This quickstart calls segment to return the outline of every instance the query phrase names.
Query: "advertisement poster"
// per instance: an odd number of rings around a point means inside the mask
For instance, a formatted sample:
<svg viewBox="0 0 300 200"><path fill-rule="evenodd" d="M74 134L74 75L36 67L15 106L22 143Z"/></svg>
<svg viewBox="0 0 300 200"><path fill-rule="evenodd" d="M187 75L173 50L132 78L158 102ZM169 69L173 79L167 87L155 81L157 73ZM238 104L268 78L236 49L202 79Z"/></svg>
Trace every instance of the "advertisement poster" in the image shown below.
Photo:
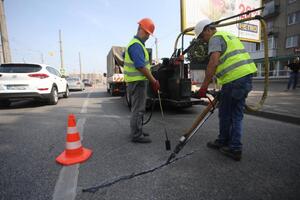
<svg viewBox="0 0 300 200"><path fill-rule="evenodd" d="M251 10L261 7L261 0L181 0L181 28L182 32L185 28L196 26L197 22L204 18L208 18L212 20L212 21L216 21ZM259 20L252 20L245 22L223 27L218 28L218 30L226 31L230 32L240 38L241 40L246 41L259 42L260 38L260 24ZM253 17L256 15L260 15L261 11L257 11L247 15L243 15L223 22L221 23L225 23L242 19Z"/></svg>

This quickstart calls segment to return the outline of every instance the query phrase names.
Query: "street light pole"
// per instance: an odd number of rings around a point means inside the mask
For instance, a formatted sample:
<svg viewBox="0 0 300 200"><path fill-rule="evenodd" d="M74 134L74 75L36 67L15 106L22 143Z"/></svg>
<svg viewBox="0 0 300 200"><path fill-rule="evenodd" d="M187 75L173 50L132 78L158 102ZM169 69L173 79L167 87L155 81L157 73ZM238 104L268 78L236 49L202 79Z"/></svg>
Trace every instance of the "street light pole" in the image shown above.
<svg viewBox="0 0 300 200"><path fill-rule="evenodd" d="M0 25L1 39L2 47L3 59L4 63L8 63L11 62L11 57L9 45L8 36L7 32L6 21L4 12L4 8L3 4L4 0L0 0Z"/></svg>
<svg viewBox="0 0 300 200"><path fill-rule="evenodd" d="M61 65L61 66L60 70L61 74L65 75L64 65L63 60L63 52L62 45L61 34L61 30L59 30L59 37L60 51Z"/></svg>

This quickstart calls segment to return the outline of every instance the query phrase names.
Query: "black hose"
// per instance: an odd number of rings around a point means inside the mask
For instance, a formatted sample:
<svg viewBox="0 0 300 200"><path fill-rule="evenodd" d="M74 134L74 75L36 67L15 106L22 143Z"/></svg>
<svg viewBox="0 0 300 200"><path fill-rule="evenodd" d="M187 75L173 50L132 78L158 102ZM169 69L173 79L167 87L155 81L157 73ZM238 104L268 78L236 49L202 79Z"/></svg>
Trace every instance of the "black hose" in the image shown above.
<svg viewBox="0 0 300 200"><path fill-rule="evenodd" d="M143 125L147 125L145 124L149 123L150 119L151 121L152 116L155 106L155 99L153 98L151 99L152 103L151 104L151 108L149 116L147 120L145 122L143 118L142 126Z"/></svg>

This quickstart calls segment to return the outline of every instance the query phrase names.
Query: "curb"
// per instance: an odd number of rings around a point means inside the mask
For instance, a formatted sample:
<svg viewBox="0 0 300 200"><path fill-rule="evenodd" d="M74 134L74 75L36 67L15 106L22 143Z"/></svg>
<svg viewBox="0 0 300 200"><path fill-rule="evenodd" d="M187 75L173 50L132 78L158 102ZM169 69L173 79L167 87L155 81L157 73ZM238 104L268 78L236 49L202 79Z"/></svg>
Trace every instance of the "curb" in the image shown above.
<svg viewBox="0 0 300 200"><path fill-rule="evenodd" d="M300 125L300 117L285 115L277 113L262 111L247 111L246 109L245 114L246 114L260 117L270 119L279 121L283 122L292 123L290 124Z"/></svg>
<svg viewBox="0 0 300 200"><path fill-rule="evenodd" d="M279 121L293 124L298 125L300 125L300 117L294 116L285 115L277 113L272 112L260 111L249 111L245 110L244 112L245 114L255 116ZM203 102L198 105L204 105L204 106L208 105L208 102L204 102L206 101Z"/></svg>

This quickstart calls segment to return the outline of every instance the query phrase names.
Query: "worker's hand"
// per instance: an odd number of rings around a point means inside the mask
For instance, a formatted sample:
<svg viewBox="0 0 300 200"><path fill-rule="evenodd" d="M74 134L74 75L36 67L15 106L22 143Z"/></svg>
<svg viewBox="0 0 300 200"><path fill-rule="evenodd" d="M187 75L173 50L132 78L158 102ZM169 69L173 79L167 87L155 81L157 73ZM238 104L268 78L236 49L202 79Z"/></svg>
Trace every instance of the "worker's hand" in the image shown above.
<svg viewBox="0 0 300 200"><path fill-rule="evenodd" d="M206 96L207 90L207 88L201 87L198 92L198 97L200 98L204 98L208 96Z"/></svg>
<svg viewBox="0 0 300 200"><path fill-rule="evenodd" d="M175 65L180 65L182 61L183 63L184 59L184 56L183 55L179 55L176 59L175 57L174 64Z"/></svg>
<svg viewBox="0 0 300 200"><path fill-rule="evenodd" d="M152 83L152 88L155 93L159 93L158 92L160 88L160 85L158 80L154 80L156 81Z"/></svg>

